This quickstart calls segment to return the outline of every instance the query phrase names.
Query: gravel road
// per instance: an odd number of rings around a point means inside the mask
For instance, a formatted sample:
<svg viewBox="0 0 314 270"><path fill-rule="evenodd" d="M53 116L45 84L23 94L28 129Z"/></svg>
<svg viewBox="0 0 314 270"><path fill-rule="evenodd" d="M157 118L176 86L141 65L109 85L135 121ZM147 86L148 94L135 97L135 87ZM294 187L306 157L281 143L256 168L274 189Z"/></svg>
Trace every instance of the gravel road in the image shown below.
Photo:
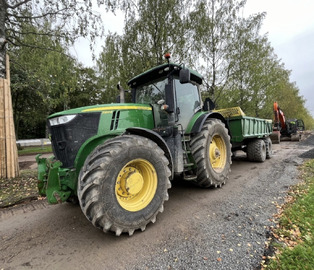
<svg viewBox="0 0 314 270"><path fill-rule="evenodd" d="M157 217L157 222L148 226L145 232L137 232L131 237L124 235L117 237L111 234L105 234L91 225L84 216L79 207L69 204L49 205L43 200L24 205L0 210L0 269L133 269L250 269L259 269L269 232L269 228L274 225L271 217L276 213L278 204L282 204L288 188L298 182L298 166L307 158L313 158L314 135L305 142L284 142L273 146L274 154L273 158L262 163L248 162L242 152L238 152L233 160L231 176L227 184L219 189L200 189L186 182L175 182L169 193L170 199L165 205L165 211Z"/></svg>

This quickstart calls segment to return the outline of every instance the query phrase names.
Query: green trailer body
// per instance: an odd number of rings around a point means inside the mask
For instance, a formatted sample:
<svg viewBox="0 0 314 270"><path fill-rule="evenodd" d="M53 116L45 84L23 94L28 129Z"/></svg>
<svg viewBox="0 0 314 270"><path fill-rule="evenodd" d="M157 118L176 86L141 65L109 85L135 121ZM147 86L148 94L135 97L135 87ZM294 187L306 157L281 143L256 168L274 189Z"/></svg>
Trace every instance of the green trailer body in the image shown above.
<svg viewBox="0 0 314 270"><path fill-rule="evenodd" d="M233 145L241 143L249 139L256 138L263 138L269 136L272 132L272 121L270 120L257 118L253 117L243 116L236 116L238 117L233 117L227 120L228 122L231 134L231 142Z"/></svg>
<svg viewBox="0 0 314 270"><path fill-rule="evenodd" d="M238 149L245 148L248 142L255 139L260 139L269 137L272 132L272 120L246 116L240 107L233 107L219 110L215 110L224 116L228 124L229 129L231 138L230 139L233 150Z"/></svg>

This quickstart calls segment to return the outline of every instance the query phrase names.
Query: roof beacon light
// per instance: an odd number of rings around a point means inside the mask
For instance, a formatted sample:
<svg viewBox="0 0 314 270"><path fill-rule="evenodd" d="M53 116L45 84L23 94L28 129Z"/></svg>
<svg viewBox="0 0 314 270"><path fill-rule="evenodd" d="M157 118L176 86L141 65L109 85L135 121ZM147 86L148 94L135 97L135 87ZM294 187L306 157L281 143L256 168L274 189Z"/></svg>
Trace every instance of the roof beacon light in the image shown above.
<svg viewBox="0 0 314 270"><path fill-rule="evenodd" d="M166 52L164 56L165 58L168 62L169 64L169 60L171 56L169 52L167 54Z"/></svg>

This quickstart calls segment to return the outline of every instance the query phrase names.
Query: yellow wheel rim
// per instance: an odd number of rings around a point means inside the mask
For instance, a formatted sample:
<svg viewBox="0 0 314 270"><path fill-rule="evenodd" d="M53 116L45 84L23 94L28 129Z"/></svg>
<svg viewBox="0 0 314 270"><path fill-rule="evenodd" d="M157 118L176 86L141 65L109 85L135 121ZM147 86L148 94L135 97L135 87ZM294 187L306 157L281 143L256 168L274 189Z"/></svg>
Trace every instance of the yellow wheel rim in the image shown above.
<svg viewBox="0 0 314 270"><path fill-rule="evenodd" d="M209 150L209 155L210 163L215 172L219 173L222 172L225 167L226 163L227 151L226 145L223 139L218 135L214 135L214 136L210 145Z"/></svg>
<svg viewBox="0 0 314 270"><path fill-rule="evenodd" d="M151 202L155 195L157 188L158 179L156 171L154 167L151 163L146 160L142 159L135 159L126 164L120 171L116 180L115 191L116 197L121 207L129 211L134 212L139 211L143 209Z"/></svg>

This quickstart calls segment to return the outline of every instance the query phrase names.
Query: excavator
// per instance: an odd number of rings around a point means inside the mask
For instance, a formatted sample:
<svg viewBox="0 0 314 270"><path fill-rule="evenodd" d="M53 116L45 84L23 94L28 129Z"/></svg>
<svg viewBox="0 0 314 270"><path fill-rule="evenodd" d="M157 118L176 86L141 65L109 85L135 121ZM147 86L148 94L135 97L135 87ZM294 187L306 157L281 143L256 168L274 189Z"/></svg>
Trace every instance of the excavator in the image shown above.
<svg viewBox="0 0 314 270"><path fill-rule="evenodd" d="M272 141L272 143L276 143L278 144L282 140L300 141L301 139L302 132L303 132L305 128L304 123L302 119L288 119L287 121L283 112L280 108L277 102L274 102L273 106L274 116L274 122L273 131L270 137Z"/></svg>

